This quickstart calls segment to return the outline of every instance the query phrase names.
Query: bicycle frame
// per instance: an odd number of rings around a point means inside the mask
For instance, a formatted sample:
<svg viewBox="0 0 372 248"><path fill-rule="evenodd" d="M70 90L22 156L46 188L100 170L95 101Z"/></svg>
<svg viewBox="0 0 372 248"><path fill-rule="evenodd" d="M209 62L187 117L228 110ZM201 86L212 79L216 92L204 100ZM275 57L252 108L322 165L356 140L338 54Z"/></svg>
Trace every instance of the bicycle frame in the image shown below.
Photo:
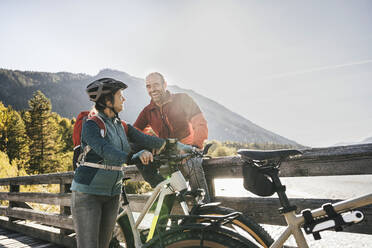
<svg viewBox="0 0 372 248"><path fill-rule="evenodd" d="M301 228L305 221L304 217L301 215L296 215L294 210L283 214L286 220L287 224L287 228L283 232L277 239L269 248L277 248L282 247L289 237L293 235L297 243L298 247L305 248L309 247L302 231ZM349 211L354 209L372 204L372 194L367 194L362 196L338 202L333 205L334 209L337 213L341 213ZM315 218L327 215L323 208L319 208L311 211L311 215Z"/></svg>
<svg viewBox="0 0 372 248"><path fill-rule="evenodd" d="M162 217L161 211L164 206L170 210L173 205L174 201L168 204L164 204L164 198L170 195L173 195L177 192L183 191L187 189L187 184L185 179L180 171L177 171L172 174L170 178L164 180L164 181L157 185L149 199L147 201L140 215L136 221L134 221L134 217L128 201L124 198L123 210L117 218L117 222L121 228L126 237L133 237L133 242L127 240L127 247L132 248L138 248L144 245L141 239L140 233L138 228L143 219L158 198L157 206L154 213L154 217L148 234L146 242L152 239L158 224L159 218L163 218ZM189 209L186 202L179 202L182 208L185 215L189 215ZM166 213L167 216L170 213Z"/></svg>

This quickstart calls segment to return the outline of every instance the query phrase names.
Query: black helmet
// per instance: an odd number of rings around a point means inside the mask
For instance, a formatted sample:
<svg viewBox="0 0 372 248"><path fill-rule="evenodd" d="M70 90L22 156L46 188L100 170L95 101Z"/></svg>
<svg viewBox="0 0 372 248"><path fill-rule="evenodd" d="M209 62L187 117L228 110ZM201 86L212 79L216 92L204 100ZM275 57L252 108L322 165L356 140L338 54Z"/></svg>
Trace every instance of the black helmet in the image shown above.
<svg viewBox="0 0 372 248"><path fill-rule="evenodd" d="M126 89L128 86L124 83L120 81L110 78L102 78L97 80L96 80L88 85L86 89L87 94L88 94L91 101L96 102L100 97L103 94L114 92L121 89Z"/></svg>

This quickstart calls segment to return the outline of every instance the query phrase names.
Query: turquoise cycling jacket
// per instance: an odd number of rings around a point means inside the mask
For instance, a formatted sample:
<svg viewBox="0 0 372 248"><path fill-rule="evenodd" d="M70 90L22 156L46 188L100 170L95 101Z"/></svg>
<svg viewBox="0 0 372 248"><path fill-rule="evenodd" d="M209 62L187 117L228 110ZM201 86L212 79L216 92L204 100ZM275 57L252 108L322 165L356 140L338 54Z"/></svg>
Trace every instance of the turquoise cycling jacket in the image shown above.
<svg viewBox="0 0 372 248"><path fill-rule="evenodd" d="M101 112L97 113L106 124L106 135L102 138L101 130L93 120L88 120L83 124L81 142L81 147L83 150L85 146L89 145L92 149L86 154L85 162L97 163L114 166L122 166L128 161L128 157L131 153L131 149L129 142L149 150L158 149L164 144L165 140L163 139L147 135L141 132L132 126L128 124L128 134L126 134L120 120L116 118L110 118ZM70 190L90 194L111 196L120 194L123 175L122 171L107 170L83 166L81 166L76 169Z"/></svg>

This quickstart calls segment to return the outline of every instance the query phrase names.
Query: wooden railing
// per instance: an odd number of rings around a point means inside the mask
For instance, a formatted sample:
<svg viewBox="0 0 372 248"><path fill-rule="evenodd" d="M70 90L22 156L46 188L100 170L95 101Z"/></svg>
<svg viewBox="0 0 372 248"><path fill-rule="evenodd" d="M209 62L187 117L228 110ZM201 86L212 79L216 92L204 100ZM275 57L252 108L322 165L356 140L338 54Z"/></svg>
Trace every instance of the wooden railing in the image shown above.
<svg viewBox="0 0 372 248"><path fill-rule="evenodd" d="M70 211L71 198L69 189L74 174L71 171L66 173L60 173L28 176L0 179L0 186L10 186L10 192L0 192L0 200L4 200L9 201L9 207L5 206L0 206L0 216L5 216L9 219L0 218L0 226L9 229L61 245L68 247L74 247L75 243L75 239L72 235L74 229ZM27 192L20 192L20 185L38 185L40 184L58 184L60 188L60 193L56 194L49 193ZM60 213L55 213L43 212L32 209L27 203L31 203L29 202L60 206ZM34 222L42 224L38 225Z"/></svg>
<svg viewBox="0 0 372 248"><path fill-rule="evenodd" d="M0 226L33 236L68 247L73 247L75 243L73 231L73 221L70 214L70 206L71 202L69 189L73 176L73 172L49 174L0 179L0 186L10 186L9 192L0 192L0 200L9 201L9 206L0 206ZM372 174L372 144L360 145L311 149L303 150L304 155L300 157L291 159L282 163L280 177L351 175L359 175ZM275 198L243 197L224 197L216 196L213 200L222 202L222 205L234 208L250 216L260 223L279 225L285 225L284 218L276 212L279 207L279 201ZM214 195L214 185L213 180L217 178L241 178L241 166L242 162L238 156L207 159L203 164L212 195ZM364 222L347 228L346 231L359 233L372 234L372 206L361 208L366 218ZM19 192L20 185L36 185L39 184L60 184L60 193L56 194L32 192ZM289 202L298 206L299 210L306 208L316 208L327 202L334 202L338 200L293 198ZM60 213L49 213L37 211L29 207L28 202L56 205L60 206ZM128 195L133 211L140 211L149 196L143 195ZM143 180L135 166L128 166L124 172L134 180ZM372 194L372 181L370 186ZM37 226L35 223L43 224Z"/></svg>

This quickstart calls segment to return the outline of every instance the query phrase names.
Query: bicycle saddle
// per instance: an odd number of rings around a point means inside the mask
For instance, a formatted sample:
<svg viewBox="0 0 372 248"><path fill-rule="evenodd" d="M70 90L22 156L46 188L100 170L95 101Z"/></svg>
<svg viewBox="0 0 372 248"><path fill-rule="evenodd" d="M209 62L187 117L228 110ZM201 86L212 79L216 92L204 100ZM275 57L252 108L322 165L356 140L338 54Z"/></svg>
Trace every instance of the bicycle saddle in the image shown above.
<svg viewBox="0 0 372 248"><path fill-rule="evenodd" d="M240 149L236 152L244 158L247 158L253 160L268 160L283 159L287 158L291 156L302 154L302 152L298 150L293 149L277 150L267 150L263 151L259 150Z"/></svg>

